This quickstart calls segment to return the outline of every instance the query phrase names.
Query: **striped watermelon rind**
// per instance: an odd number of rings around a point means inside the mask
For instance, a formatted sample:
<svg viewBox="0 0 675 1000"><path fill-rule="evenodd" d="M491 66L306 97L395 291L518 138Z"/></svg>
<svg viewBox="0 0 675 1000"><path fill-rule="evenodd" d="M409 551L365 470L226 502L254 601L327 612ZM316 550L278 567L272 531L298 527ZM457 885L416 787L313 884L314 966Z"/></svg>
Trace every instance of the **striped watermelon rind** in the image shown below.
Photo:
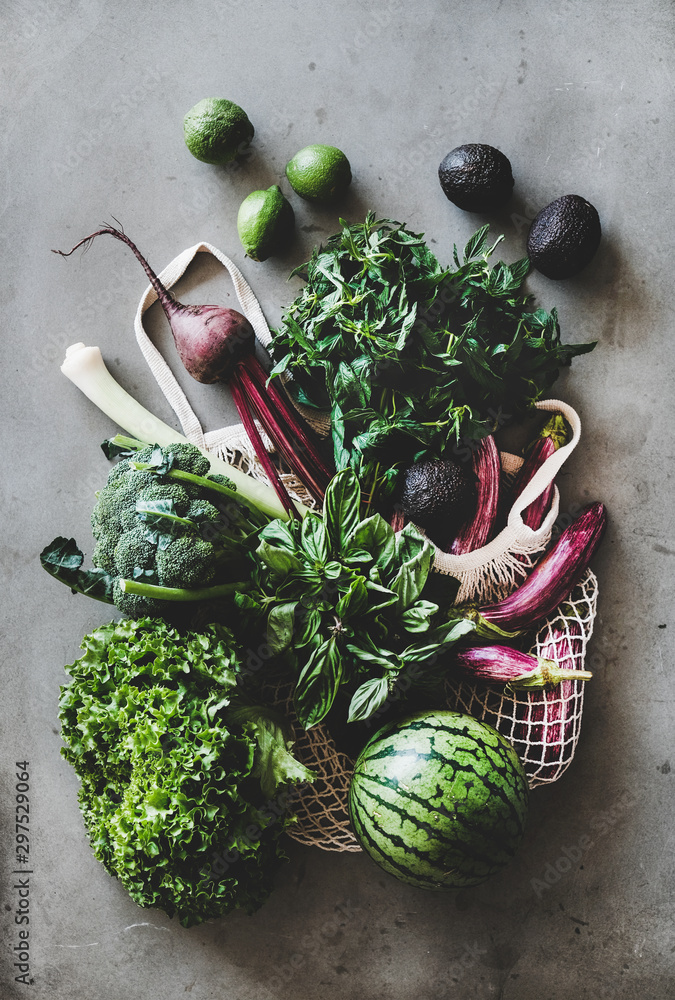
<svg viewBox="0 0 675 1000"><path fill-rule="evenodd" d="M389 723L374 736L358 757L350 788L349 809L353 829L362 847L382 869L404 882L421 888L440 890L477 885L505 867L511 861L523 837L528 810L529 788L523 766L509 742L490 726L458 711L420 712L399 722Z"/></svg>

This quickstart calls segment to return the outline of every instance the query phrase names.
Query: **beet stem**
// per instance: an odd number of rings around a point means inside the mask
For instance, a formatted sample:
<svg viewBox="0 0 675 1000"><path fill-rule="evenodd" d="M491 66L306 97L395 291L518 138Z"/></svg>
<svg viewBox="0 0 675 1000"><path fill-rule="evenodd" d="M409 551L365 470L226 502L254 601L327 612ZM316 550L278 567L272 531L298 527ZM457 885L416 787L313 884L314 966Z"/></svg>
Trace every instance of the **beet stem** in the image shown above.
<svg viewBox="0 0 675 1000"><path fill-rule="evenodd" d="M296 413L282 392L274 385L274 381L269 379L267 374L256 356L252 352L243 362L253 379L255 379L261 390L267 393L291 432L303 445L315 466L316 471L321 473L327 484L334 474L328 467L316 446L300 422Z"/></svg>
<svg viewBox="0 0 675 1000"><path fill-rule="evenodd" d="M265 448L253 418L248 410L243 390L238 380L234 378L230 383L233 398L245 429L253 445L257 455L280 501L291 517L299 518L299 515L280 478L279 474L271 460Z"/></svg>
<svg viewBox="0 0 675 1000"><path fill-rule="evenodd" d="M261 423L279 451L318 503L322 503L326 484L322 486L318 484L313 474L305 465L300 456L299 451L288 438L286 430L273 411L269 406L269 402L240 362L235 372L235 377L244 392L248 394L248 401L257 414Z"/></svg>

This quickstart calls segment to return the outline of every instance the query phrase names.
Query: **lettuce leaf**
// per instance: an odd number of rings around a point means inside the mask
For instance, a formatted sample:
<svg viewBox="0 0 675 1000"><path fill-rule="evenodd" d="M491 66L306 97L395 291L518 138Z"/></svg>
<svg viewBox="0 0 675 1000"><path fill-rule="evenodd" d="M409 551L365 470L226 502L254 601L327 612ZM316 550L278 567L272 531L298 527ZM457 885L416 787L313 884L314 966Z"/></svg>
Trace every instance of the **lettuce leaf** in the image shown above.
<svg viewBox="0 0 675 1000"><path fill-rule="evenodd" d="M291 819L287 809L289 787L312 780L313 774L291 756L289 735L283 719L263 706L237 706L240 659L232 634L222 626L210 626L202 633L182 633L163 621L148 618L107 623L83 639L84 654L66 669L73 681L61 688L60 709L64 754L81 779L79 802L95 855L141 907L160 907L187 927L239 908L252 913L267 899L278 862L284 856L278 840Z"/></svg>

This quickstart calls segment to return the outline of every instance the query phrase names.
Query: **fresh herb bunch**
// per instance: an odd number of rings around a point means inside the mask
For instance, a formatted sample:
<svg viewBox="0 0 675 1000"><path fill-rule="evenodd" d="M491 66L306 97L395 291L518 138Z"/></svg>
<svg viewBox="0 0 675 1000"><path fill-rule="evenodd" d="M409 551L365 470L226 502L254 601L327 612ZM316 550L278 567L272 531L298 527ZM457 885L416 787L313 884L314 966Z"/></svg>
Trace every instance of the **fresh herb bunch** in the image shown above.
<svg viewBox="0 0 675 1000"><path fill-rule="evenodd" d="M341 687L350 695L349 722L366 719L384 705L408 664L430 664L462 635L475 628L469 620L445 620L440 627L430 627L439 606L421 596L433 561L433 546L410 524L397 534L379 514L360 519L361 491L355 474L350 468L335 475L327 489L322 516L310 511L302 522L273 521L262 529L253 565L251 590L234 598L254 628L264 625L272 652L285 655L295 675L294 703L298 719L306 729L326 718Z"/></svg>
<svg viewBox="0 0 675 1000"><path fill-rule="evenodd" d="M345 227L314 252L310 261L294 272L306 276L306 286L287 310L273 338L274 374L291 373L299 402L330 411L336 468L353 467L371 501L394 495L400 470L416 461L449 457L459 438L476 439L494 431L500 422L525 411L551 387L560 371L574 356L593 350L594 344L562 345L556 311L531 310L531 297L520 290L530 266L527 257L510 265L498 260L492 267L489 260L502 238L489 246L487 225L476 232L464 248L462 261L454 248L455 270L442 268L421 236L390 220L378 220L369 212L364 223Z"/></svg>
<svg viewBox="0 0 675 1000"><path fill-rule="evenodd" d="M95 855L141 907L160 907L187 927L239 907L253 913L269 895L278 860L284 856L277 843L289 817L272 807L289 784L311 780L314 776L291 755L283 721L264 707L241 704L236 692L239 657L230 631L211 625L201 634L181 634L159 619L117 621L98 628L83 640L84 655L66 668L73 682L61 688L60 711L65 758L73 765L81 781L79 802Z"/></svg>

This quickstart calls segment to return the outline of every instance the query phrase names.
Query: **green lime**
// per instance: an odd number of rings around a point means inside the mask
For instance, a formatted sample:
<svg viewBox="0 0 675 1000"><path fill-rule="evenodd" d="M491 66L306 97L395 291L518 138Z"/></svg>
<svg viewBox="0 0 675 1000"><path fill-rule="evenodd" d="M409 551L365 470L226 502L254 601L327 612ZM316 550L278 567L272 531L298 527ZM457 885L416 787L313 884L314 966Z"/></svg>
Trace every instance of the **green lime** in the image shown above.
<svg viewBox="0 0 675 1000"><path fill-rule="evenodd" d="M240 207L237 220L238 233L246 254L254 260L263 261L273 254L283 249L290 239L294 226L294 213L290 204L284 196L278 185L273 185L266 190L255 190L245 198Z"/></svg>
<svg viewBox="0 0 675 1000"><path fill-rule="evenodd" d="M351 181L351 171L349 162L344 153L334 146L315 144L301 149L286 165L286 175L294 191L305 200L330 203L343 195Z"/></svg>
<svg viewBox="0 0 675 1000"><path fill-rule="evenodd" d="M243 109L231 101L220 98L205 98L188 111L184 119L184 135L186 144L189 150L197 159L210 164L224 164L232 161L241 150L249 146L254 133L254 128Z"/></svg>

